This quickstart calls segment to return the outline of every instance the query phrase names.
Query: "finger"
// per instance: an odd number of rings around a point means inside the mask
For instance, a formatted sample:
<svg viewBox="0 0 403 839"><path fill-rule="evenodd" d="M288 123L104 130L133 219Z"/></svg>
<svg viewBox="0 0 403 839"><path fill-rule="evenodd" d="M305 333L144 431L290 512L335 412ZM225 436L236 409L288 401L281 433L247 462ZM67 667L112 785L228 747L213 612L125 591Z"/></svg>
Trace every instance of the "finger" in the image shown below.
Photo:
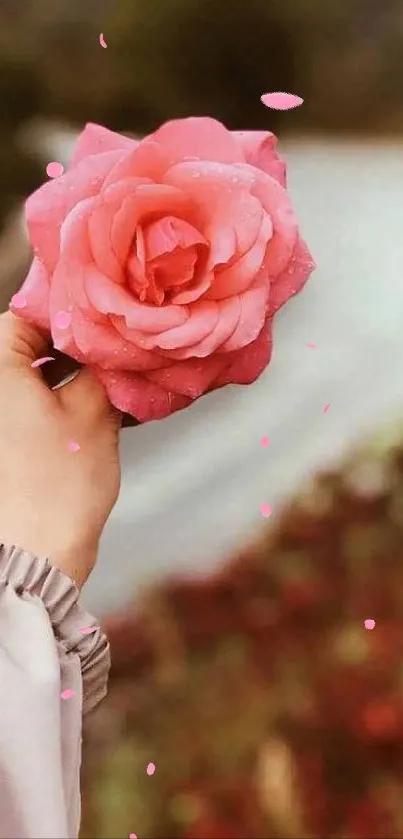
<svg viewBox="0 0 403 839"><path fill-rule="evenodd" d="M28 369L35 360L40 357L46 355L48 347L48 343L42 332L32 325L8 311L0 315L0 369L10 364L22 366ZM31 368L33 376L40 376L39 368Z"/></svg>
<svg viewBox="0 0 403 839"><path fill-rule="evenodd" d="M121 414L111 404L108 399L104 388L91 369L87 368L82 368L76 378L57 391L58 396L61 403L66 410L75 412L89 416L102 416L110 418L119 427L121 420Z"/></svg>

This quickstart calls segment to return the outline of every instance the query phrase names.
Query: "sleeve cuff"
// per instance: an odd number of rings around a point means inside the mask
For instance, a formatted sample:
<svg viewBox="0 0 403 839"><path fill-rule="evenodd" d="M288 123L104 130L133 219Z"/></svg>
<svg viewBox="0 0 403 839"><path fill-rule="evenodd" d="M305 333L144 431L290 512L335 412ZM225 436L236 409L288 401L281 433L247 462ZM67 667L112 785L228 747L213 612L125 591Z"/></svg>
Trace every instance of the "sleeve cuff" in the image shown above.
<svg viewBox="0 0 403 839"><path fill-rule="evenodd" d="M59 570L51 565L48 559L36 557L30 553L15 546L6 546L0 543L0 583L12 585L17 593L39 598L46 608L55 637L67 654L77 654L80 660L83 683L83 714L88 713L105 697L110 666L110 647L106 637L99 627L96 621L82 606L79 601L79 591L73 581ZM86 634L81 630L92 628L96 631Z"/></svg>

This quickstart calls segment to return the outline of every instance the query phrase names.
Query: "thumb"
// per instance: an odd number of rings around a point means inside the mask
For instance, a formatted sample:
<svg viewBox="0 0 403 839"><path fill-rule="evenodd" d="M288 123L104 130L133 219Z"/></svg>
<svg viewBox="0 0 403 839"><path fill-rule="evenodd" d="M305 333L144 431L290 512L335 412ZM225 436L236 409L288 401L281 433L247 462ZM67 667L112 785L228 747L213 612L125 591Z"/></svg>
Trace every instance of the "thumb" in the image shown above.
<svg viewBox="0 0 403 839"><path fill-rule="evenodd" d="M29 368L34 361L46 353L48 346L46 339L41 331L31 324L8 311L0 315L0 369L9 365ZM32 370L32 375L38 375L37 370Z"/></svg>
<svg viewBox="0 0 403 839"><path fill-rule="evenodd" d="M89 367L80 368L78 375L70 382L57 391L58 396L61 403L66 410L76 412L87 416L108 418L119 427L121 423L121 414L111 404L106 394L104 387Z"/></svg>

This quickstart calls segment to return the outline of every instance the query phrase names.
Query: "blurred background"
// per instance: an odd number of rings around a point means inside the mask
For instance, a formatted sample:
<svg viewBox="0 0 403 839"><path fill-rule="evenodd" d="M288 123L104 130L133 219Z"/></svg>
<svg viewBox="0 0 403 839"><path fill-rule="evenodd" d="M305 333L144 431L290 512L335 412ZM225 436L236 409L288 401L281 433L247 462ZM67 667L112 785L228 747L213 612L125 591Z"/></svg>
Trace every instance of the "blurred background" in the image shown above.
<svg viewBox="0 0 403 839"><path fill-rule="evenodd" d="M87 606L98 614L110 634L114 662L109 697L87 723L84 754L83 838L110 839L136 833L139 839L255 839L287 837L403 837L402 587L403 565L403 238L401 230L403 187L403 6L401 0L220 0L118 0L0 0L0 306L3 310L23 279L30 257L23 221L23 199L46 179L46 164L53 159L67 165L76 134L88 120L141 137L169 118L209 114L235 129L269 129L279 135L279 150L289 163L289 187L305 237L319 266L304 291L276 316L273 358L270 368L249 388L227 387L165 421L122 431L123 488L103 540L100 562L85 592ZM269 91L286 91L304 97L303 107L282 114L263 107L259 96ZM270 521L264 522L259 509L263 502L272 506ZM364 628L365 619L376 620L373 630ZM151 761L157 768L151 777L145 770Z"/></svg>

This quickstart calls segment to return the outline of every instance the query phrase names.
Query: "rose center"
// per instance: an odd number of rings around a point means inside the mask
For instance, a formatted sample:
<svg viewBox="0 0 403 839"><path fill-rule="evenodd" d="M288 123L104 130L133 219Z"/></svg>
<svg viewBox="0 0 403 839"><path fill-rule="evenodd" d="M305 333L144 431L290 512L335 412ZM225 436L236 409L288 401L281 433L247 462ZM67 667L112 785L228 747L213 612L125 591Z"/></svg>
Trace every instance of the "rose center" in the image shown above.
<svg viewBox="0 0 403 839"><path fill-rule="evenodd" d="M135 234L126 269L126 277L128 285L140 301L159 306L167 302L174 302L175 295L197 282L208 254L208 243L194 227L184 220L169 216L138 227Z"/></svg>

